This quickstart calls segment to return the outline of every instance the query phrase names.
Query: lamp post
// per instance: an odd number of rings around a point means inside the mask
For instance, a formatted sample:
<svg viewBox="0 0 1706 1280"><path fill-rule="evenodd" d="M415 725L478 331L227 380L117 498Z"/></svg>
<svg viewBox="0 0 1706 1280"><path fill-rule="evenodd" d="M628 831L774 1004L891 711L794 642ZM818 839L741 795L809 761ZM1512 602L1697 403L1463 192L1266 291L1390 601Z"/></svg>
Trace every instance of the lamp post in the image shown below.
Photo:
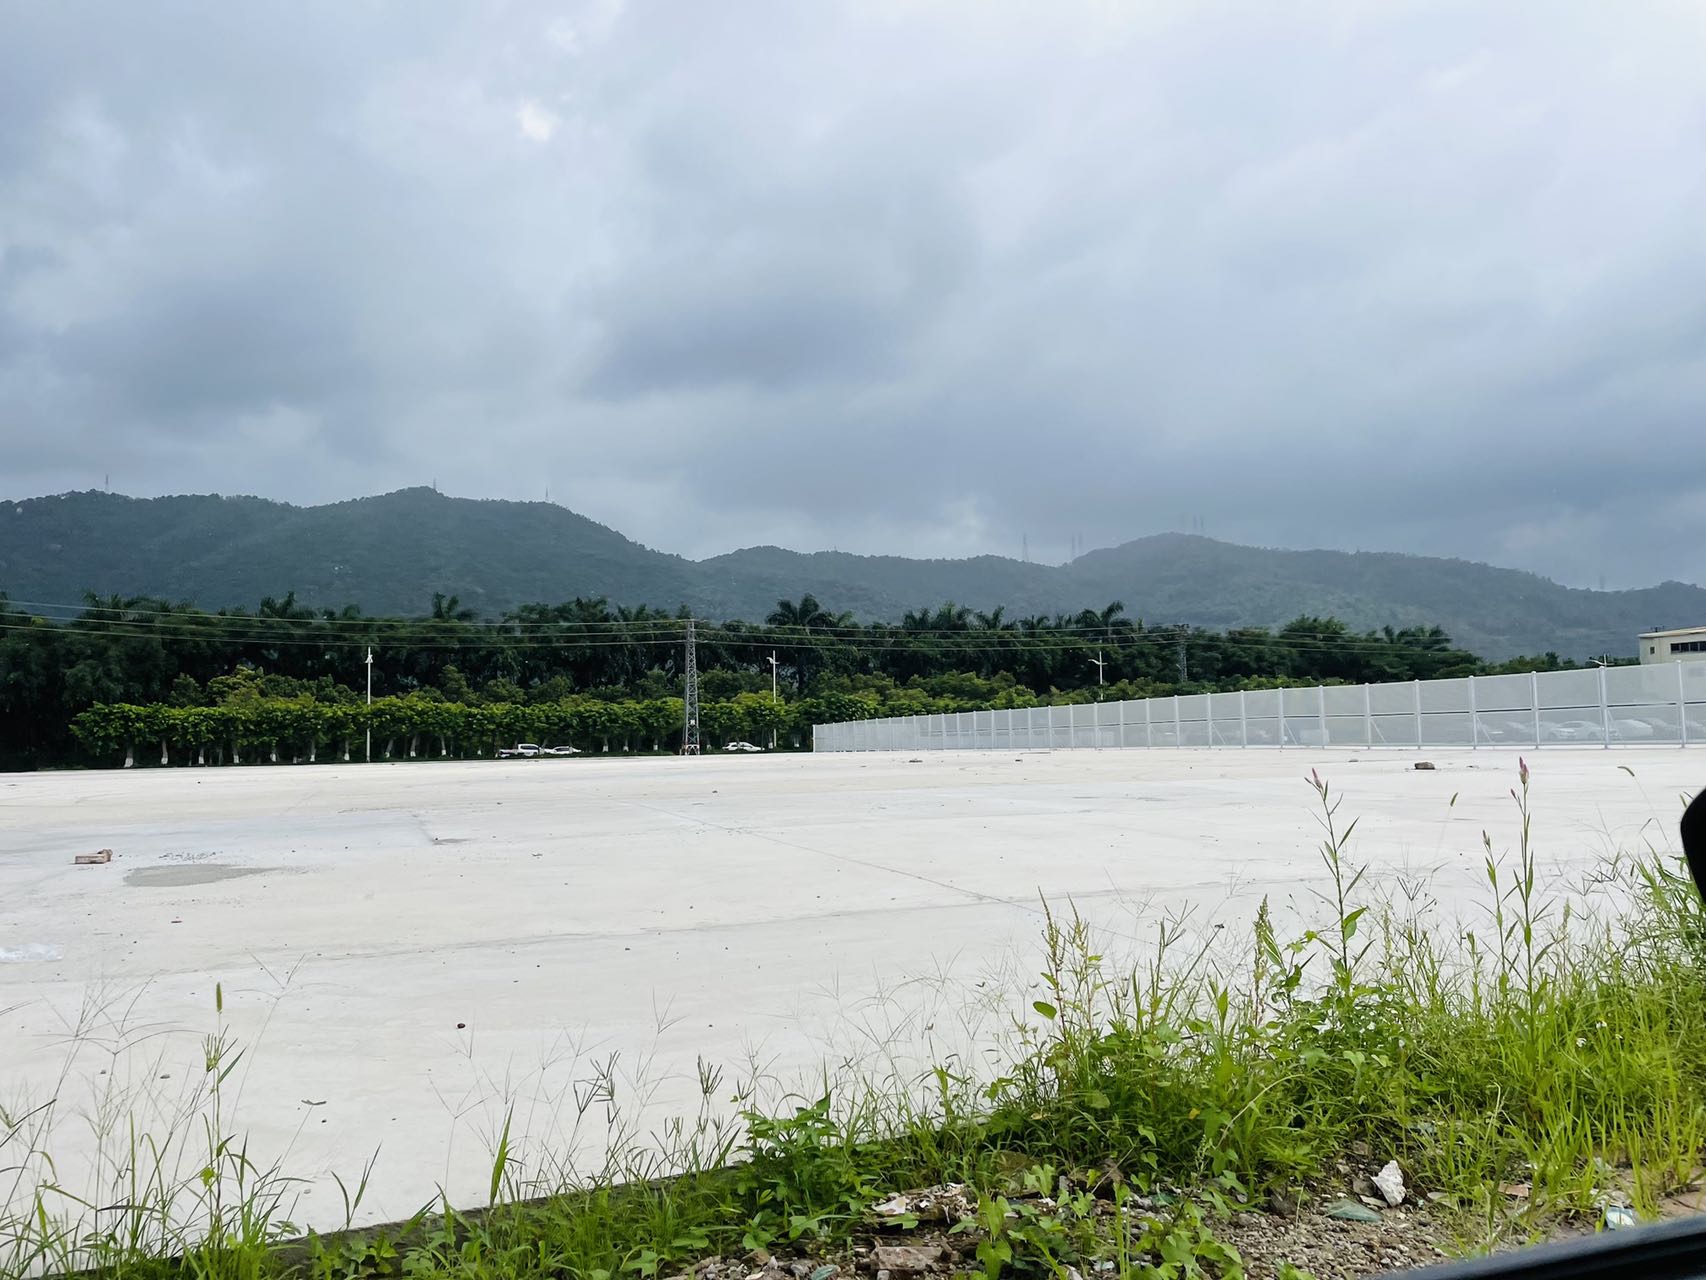
<svg viewBox="0 0 1706 1280"><path fill-rule="evenodd" d="M769 658L769 662L772 668L772 701L773 709L778 700L777 687L778 658L774 649ZM770 747L773 751L776 746L776 729L773 722Z"/></svg>
<svg viewBox="0 0 1706 1280"><path fill-rule="evenodd" d="M368 646L365 661L367 675L366 702L368 713L366 720L366 730L365 761L371 763L371 730L372 672L373 656L371 646Z"/></svg>
<svg viewBox="0 0 1706 1280"><path fill-rule="evenodd" d="M1102 659L1102 649L1098 648L1096 657L1089 660L1097 667L1098 673L1098 688L1101 688L1105 683L1104 678L1106 662Z"/></svg>

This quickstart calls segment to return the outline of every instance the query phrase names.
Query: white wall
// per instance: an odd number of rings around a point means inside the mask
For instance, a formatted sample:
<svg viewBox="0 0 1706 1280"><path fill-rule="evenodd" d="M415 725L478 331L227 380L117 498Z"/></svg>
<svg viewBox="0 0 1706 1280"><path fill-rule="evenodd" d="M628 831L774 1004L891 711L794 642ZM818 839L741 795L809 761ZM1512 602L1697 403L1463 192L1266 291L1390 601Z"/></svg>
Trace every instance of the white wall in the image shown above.
<svg viewBox="0 0 1706 1280"><path fill-rule="evenodd" d="M1547 744L1648 745L1706 743L1706 662L1672 663L1426 681L1190 695L1106 703L879 719L814 726L813 743L816 751L1066 748L1369 746L1539 746Z"/></svg>

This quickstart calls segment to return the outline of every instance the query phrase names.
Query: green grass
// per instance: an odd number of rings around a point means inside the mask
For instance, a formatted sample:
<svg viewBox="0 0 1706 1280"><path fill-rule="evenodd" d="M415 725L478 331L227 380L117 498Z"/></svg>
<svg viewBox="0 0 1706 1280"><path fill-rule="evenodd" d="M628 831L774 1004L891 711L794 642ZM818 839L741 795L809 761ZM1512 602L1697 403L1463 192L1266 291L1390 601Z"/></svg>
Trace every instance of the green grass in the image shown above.
<svg viewBox="0 0 1706 1280"><path fill-rule="evenodd" d="M1179 921L1162 921L1149 955L1115 959L1073 910L1047 913L1039 999L1008 1011L1014 1023L1000 1072L970 1073L958 1058L910 1079L827 1072L820 1092L766 1108L746 1099L737 1127L717 1121L715 1103L730 1092L716 1071L701 1067L702 1112L642 1140L623 1128L596 1172L581 1174L534 1152L526 1169L508 1112L494 1140L488 1205L464 1210L439 1202L403 1226L301 1238L289 1219L296 1187L278 1167L258 1168L228 1132L226 1089L240 1055L222 1031L206 1040L201 1085L158 1140L124 1125L96 1195L74 1196L55 1181L45 1110L0 1113L0 1197L0 1277L79 1270L110 1277L569 1277L579 1280L667 1277L707 1255L766 1249L834 1257L865 1224L871 1205L895 1190L964 1182L979 1203L976 1219L962 1226L966 1269L987 1276L1064 1277L1067 1267L1110 1262L1118 1277L1239 1275L1237 1257L1214 1240L1214 1215L1283 1188L1344 1187L1338 1163L1356 1150L1399 1159L1412 1186L1435 1194L1469 1249L1533 1238L1561 1217L1593 1215L1611 1197L1646 1211L1697 1176L1706 1132L1706 915L1674 856L1651 848L1606 869L1592 898L1548 890L1533 833L1525 765L1512 792L1511 849L1484 837L1484 905L1471 921L1448 920L1426 902L1368 894L1336 793L1311 777L1322 828L1319 925L1282 937L1264 902L1246 939L1197 938ZM346 1220L358 1217L368 1171L342 1186ZM596 1087L571 1104L582 1111L610 1102ZM1501 1183L1529 1184L1527 1199L1505 1197Z"/></svg>

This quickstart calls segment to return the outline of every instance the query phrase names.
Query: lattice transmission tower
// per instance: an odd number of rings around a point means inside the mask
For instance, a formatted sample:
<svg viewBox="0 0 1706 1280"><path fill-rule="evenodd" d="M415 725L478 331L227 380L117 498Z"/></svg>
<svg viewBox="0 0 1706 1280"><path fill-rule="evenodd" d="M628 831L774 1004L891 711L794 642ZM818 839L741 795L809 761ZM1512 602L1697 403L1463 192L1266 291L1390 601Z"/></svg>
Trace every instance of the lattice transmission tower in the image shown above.
<svg viewBox="0 0 1706 1280"><path fill-rule="evenodd" d="M690 617L686 622L684 673L685 677L684 698L684 733L682 755L697 755L701 752L699 682L696 653L695 623Z"/></svg>

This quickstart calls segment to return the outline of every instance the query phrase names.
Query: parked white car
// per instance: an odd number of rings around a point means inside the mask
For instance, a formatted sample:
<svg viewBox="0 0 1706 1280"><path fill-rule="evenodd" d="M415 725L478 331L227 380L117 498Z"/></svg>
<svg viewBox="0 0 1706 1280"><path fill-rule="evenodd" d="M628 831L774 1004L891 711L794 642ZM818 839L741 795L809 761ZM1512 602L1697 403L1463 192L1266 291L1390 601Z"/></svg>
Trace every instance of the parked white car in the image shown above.
<svg viewBox="0 0 1706 1280"><path fill-rule="evenodd" d="M741 752L746 753L761 752L765 749L746 741L736 741L726 744L724 750L728 752Z"/></svg>
<svg viewBox="0 0 1706 1280"><path fill-rule="evenodd" d="M541 754L549 756L562 757L580 754L580 749L568 744L542 748Z"/></svg>
<svg viewBox="0 0 1706 1280"><path fill-rule="evenodd" d="M512 748L500 748L498 754L499 758L531 758L540 756L544 751L538 744L524 743L519 743Z"/></svg>

